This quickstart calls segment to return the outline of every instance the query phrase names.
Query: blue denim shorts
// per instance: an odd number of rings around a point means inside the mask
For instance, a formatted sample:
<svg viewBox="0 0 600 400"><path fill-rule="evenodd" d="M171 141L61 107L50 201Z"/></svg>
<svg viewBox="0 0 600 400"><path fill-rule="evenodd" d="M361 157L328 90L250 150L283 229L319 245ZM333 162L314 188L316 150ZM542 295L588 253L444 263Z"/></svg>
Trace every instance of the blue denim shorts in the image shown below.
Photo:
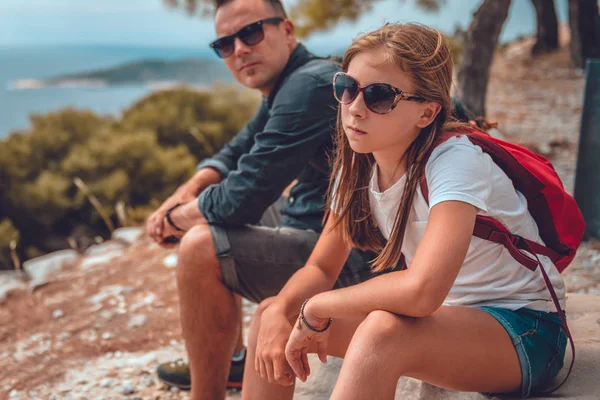
<svg viewBox="0 0 600 400"><path fill-rule="evenodd" d="M567 337L558 313L549 313L523 308L516 311L493 307L481 307L479 308L494 317L505 329L511 338L519 359L522 373L521 389L514 393L503 393L504 396L528 397L532 395L540 394L545 390L551 389L551 384L563 366L567 342ZM487 393L490 397L493 394Z"/></svg>

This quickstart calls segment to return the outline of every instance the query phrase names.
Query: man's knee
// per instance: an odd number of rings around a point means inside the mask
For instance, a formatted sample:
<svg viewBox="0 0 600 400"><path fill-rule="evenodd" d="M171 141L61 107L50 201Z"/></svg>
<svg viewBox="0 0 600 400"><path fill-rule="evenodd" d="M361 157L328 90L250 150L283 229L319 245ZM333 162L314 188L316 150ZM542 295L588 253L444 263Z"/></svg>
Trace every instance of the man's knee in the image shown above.
<svg viewBox="0 0 600 400"><path fill-rule="evenodd" d="M190 229L183 237L180 244L177 271L177 275L179 280L184 282L188 279L193 279L194 277L221 278L219 263L214 246L212 233L208 225L199 225Z"/></svg>

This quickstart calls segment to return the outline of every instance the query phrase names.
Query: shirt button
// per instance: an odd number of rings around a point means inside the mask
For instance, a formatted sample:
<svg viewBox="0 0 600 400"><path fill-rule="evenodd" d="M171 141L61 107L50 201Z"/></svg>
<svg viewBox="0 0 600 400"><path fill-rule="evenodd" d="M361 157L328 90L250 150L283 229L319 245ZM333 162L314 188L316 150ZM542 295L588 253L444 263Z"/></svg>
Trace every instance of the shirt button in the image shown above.
<svg viewBox="0 0 600 400"><path fill-rule="evenodd" d="M294 203L295 199L293 196L290 196L289 199L289 203L292 204Z"/></svg>

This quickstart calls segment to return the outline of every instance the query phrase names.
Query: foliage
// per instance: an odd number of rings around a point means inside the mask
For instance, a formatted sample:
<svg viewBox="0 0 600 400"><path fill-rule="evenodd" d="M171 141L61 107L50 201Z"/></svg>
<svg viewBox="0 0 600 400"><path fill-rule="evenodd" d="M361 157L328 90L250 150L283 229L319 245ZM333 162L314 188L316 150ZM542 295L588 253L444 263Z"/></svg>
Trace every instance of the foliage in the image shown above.
<svg viewBox="0 0 600 400"><path fill-rule="evenodd" d="M13 225L9 219L5 218L0 220L0 269L9 269L12 267L12 263L10 255L10 245L11 241L19 241L20 236L19 232Z"/></svg>
<svg viewBox="0 0 600 400"><path fill-rule="evenodd" d="M122 201L133 212L132 220L139 222L179 186L193 174L198 161L213 154L240 129L255 111L257 104L256 97L232 87L219 87L212 90L198 91L180 88L154 93L142 99L128 109L119 121L84 110L66 109L44 115L31 115L31 129L25 132L14 133L0 143L0 269L7 264L9 238L20 232L19 253L53 250L66 247L66 238L81 225L87 226L93 235L106 234L106 227L98 214L86 197L74 184L74 178L81 178L111 216L113 223L117 221L114 209L117 202Z"/></svg>
<svg viewBox="0 0 600 400"><path fill-rule="evenodd" d="M298 0L295 5L291 10L290 15L296 26L296 32L299 37L305 37L316 31L326 30L334 26L341 21L355 21L359 16L364 14L372 9L373 4L380 0ZM167 6L175 8L181 8L190 14L194 14L199 13L203 15L210 15L213 11L214 0L162 0ZM427 11L434 12L438 11L440 7L447 0L416 0L416 5Z"/></svg>
<svg viewBox="0 0 600 400"><path fill-rule="evenodd" d="M185 144L197 161L204 158L219 149L234 136L243 124L249 120L256 110L258 98L252 93L248 91L242 91L232 86L215 85L212 91L199 92L188 90L169 90L150 95L141 100L125 111L122 120L116 125L121 129L127 130L138 129L150 130L155 133L160 145L170 146L178 144Z"/></svg>

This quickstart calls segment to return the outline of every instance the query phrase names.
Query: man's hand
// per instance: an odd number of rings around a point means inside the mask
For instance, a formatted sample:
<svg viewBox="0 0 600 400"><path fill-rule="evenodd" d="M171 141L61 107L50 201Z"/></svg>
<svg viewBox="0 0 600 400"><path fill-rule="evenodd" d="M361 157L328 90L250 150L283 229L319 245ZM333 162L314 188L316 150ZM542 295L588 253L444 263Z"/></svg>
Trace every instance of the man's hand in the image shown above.
<svg viewBox="0 0 600 400"><path fill-rule="evenodd" d="M289 386L293 384L295 380L295 376L285 357L285 347L293 327L282 309L273 304L264 311L261 318L260 328L257 341L255 364L256 371L265 379L270 383L276 383L285 386Z"/></svg>
<svg viewBox="0 0 600 400"><path fill-rule="evenodd" d="M170 234L164 234L166 220L165 215L167 210L175 205L179 203L187 203L196 199L197 195L192 191L183 186L182 186L159 207L147 220L146 225L147 233L156 243L163 245L164 239L170 236Z"/></svg>
<svg viewBox="0 0 600 400"><path fill-rule="evenodd" d="M186 232L196 225L205 224L208 223L199 209L196 198L188 203L182 204L172 209L169 215L170 219L165 215L163 222L163 239L159 244L166 248L175 247Z"/></svg>

